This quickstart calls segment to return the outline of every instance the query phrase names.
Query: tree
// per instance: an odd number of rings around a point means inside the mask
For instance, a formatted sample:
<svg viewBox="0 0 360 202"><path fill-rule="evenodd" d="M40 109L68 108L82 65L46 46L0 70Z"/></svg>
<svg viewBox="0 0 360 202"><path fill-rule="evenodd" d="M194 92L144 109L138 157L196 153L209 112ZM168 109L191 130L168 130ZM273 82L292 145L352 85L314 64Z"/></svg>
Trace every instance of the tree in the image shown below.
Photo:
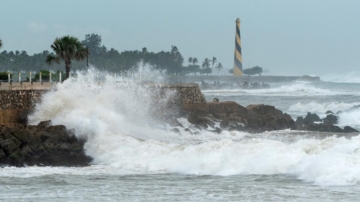
<svg viewBox="0 0 360 202"><path fill-rule="evenodd" d="M212 73L212 69L209 67L207 67L203 69L202 68L201 73L204 74L208 75Z"/></svg>
<svg viewBox="0 0 360 202"><path fill-rule="evenodd" d="M100 35L96 34L92 33L94 34L86 34L85 37L85 41L84 39L81 43L86 45L91 53L93 54L91 55L99 55L107 51L105 46L101 46L102 39Z"/></svg>
<svg viewBox="0 0 360 202"><path fill-rule="evenodd" d="M88 49L81 44L79 40L75 37L69 36L65 36L61 38L56 38L52 45L50 46L53 50L55 53L55 55L51 54L47 55L46 59L46 63L49 65L53 64L54 62L59 64L62 59L65 63L66 75L66 79L69 78L70 71L71 67L71 63L74 59L78 61L84 60L88 55L89 53Z"/></svg>
<svg viewBox="0 0 360 202"><path fill-rule="evenodd" d="M193 58L191 57L189 57L188 61L189 65L191 63L193 63Z"/></svg>
<svg viewBox="0 0 360 202"><path fill-rule="evenodd" d="M192 61L192 62L195 66L198 62L198 60L195 56Z"/></svg>
<svg viewBox="0 0 360 202"><path fill-rule="evenodd" d="M251 68L245 69L244 68L243 73L247 75L253 75L258 74L260 76L262 72L262 67L256 66Z"/></svg>
<svg viewBox="0 0 360 202"><path fill-rule="evenodd" d="M202 64L202 68L207 69L205 68L209 68L210 64L210 60L207 58L205 58Z"/></svg>
<svg viewBox="0 0 360 202"><path fill-rule="evenodd" d="M211 73L212 71L210 67L210 60L207 58L205 58L202 64L202 68L203 68L201 72L203 74L207 74L207 75Z"/></svg>
<svg viewBox="0 0 360 202"><path fill-rule="evenodd" d="M219 73L222 68L222 64L220 63L218 63L216 67L216 68L218 71L218 76L219 74Z"/></svg>
<svg viewBox="0 0 360 202"><path fill-rule="evenodd" d="M212 63L212 67L213 69L216 62L217 62L217 58L215 57L213 57L211 61Z"/></svg>
<svg viewBox="0 0 360 202"><path fill-rule="evenodd" d="M2 40L0 38L0 49L2 46Z"/></svg>

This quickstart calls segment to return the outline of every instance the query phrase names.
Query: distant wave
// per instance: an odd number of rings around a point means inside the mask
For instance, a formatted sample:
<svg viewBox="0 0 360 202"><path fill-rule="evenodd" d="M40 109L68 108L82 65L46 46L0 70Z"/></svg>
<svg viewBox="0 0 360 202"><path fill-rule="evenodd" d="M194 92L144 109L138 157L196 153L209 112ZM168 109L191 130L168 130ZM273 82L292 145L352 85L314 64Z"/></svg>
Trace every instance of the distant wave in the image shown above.
<svg viewBox="0 0 360 202"><path fill-rule="evenodd" d="M321 78L323 81L339 83L360 83L360 71L353 71L343 74L330 74L322 76L321 77Z"/></svg>
<svg viewBox="0 0 360 202"><path fill-rule="evenodd" d="M305 96L328 95L337 95L348 94L348 92L341 92L315 87L308 82L296 82L286 85L281 85L283 86L267 89L230 89L208 90L203 90L202 92L207 95L235 96L241 94L257 95L264 96Z"/></svg>
<svg viewBox="0 0 360 202"><path fill-rule="evenodd" d="M304 114L304 115L308 112L316 113L320 115L325 113L326 111L330 110L335 113L339 112L340 111L347 111L359 106L360 106L360 102L350 103L337 102L323 103L314 102L306 103L299 102L289 107L288 111L294 113Z"/></svg>

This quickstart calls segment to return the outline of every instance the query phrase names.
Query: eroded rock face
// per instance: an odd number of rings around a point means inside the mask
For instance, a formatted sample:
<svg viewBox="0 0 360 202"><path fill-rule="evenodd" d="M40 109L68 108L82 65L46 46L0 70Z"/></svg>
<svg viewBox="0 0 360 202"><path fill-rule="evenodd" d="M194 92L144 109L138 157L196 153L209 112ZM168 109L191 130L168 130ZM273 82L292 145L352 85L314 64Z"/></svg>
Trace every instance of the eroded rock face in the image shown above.
<svg viewBox="0 0 360 202"><path fill-rule="evenodd" d="M92 159L85 155L83 148L84 141L79 141L74 135L72 131L67 129L64 125L51 126L49 121L44 121L35 126L25 126L19 125L12 127L4 126L0 126L0 164L14 166L36 165L41 166L88 166Z"/></svg>

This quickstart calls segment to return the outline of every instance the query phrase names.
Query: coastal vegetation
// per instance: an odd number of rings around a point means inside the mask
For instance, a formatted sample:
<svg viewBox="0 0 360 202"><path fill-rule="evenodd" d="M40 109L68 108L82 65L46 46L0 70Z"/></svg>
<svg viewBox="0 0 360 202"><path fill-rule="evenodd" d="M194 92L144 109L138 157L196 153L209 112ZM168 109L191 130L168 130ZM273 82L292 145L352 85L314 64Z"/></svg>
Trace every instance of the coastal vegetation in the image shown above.
<svg viewBox="0 0 360 202"><path fill-rule="evenodd" d="M264 72L263 71L262 67L256 66L253 67L245 69L243 69L243 74L250 76L257 75L262 76L260 75ZM231 74L233 74L233 69L230 69L229 72Z"/></svg>
<svg viewBox="0 0 360 202"><path fill-rule="evenodd" d="M260 77L263 71L262 68L263 67L255 66L254 67L242 70L244 71L242 72L246 75L254 75L258 74Z"/></svg>
<svg viewBox="0 0 360 202"><path fill-rule="evenodd" d="M0 80L8 80L8 73L6 72L0 72ZM13 74L10 74L10 78L14 77L13 76Z"/></svg>
<svg viewBox="0 0 360 202"><path fill-rule="evenodd" d="M97 34L86 34L84 40L81 41L75 38L68 38L66 43L64 37L55 39L54 43L51 46L53 53L46 50L36 54L30 55L25 51L9 51L3 50L0 54L0 71L36 71L45 70L52 71L63 70L64 63L68 71L75 69L80 70L86 68L86 64L83 60L87 54L87 49L89 54L88 59L90 64L103 71L114 72L130 72L135 71L139 68L141 64L147 65L156 70L167 75L210 75L215 69L219 72L223 67L221 63L217 61L217 57L205 58L201 64L197 57L190 57L187 65L183 56L180 52L177 46L173 45L169 51L151 52L145 47L140 50L127 50L120 52L113 48L109 49L103 45L101 36ZM75 44L65 46L65 44L70 42ZM45 61L53 65L48 66Z"/></svg>
<svg viewBox="0 0 360 202"><path fill-rule="evenodd" d="M87 57L89 53L87 48L76 38L71 36L65 36L61 38L56 38L54 42L51 46L52 49L55 53L55 55L52 53L46 56L46 63L50 65L54 63L56 63L60 64L61 59L65 64L66 78L68 78L70 74L71 64L72 60L76 60L79 61L83 60Z"/></svg>

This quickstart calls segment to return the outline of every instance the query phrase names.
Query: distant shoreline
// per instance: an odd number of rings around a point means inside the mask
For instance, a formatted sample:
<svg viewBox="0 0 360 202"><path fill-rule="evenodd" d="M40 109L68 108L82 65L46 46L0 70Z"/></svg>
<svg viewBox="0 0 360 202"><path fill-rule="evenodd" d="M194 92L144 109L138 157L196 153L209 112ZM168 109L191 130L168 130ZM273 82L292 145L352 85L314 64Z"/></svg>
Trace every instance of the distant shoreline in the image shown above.
<svg viewBox="0 0 360 202"><path fill-rule="evenodd" d="M316 82L321 81L320 77L308 76L244 76L240 77L228 76L165 76L164 79L169 82L181 82L185 83L190 82L213 81L226 82L242 82L246 81L251 82L258 82L275 83L284 82L303 81Z"/></svg>

